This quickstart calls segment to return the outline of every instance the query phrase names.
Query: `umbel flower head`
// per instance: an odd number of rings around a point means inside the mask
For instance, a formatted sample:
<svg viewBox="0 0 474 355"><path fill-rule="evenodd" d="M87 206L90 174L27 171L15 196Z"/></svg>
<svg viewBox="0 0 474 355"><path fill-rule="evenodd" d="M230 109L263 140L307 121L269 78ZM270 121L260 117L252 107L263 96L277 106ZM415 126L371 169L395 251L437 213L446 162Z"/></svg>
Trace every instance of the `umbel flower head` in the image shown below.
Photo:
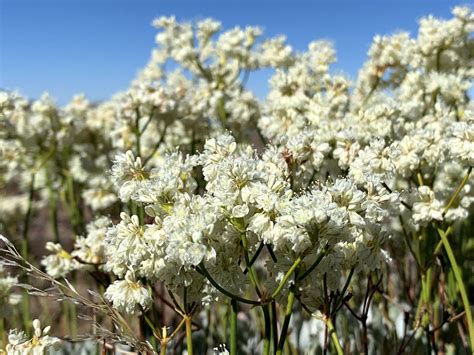
<svg viewBox="0 0 474 355"><path fill-rule="evenodd" d="M57 243L47 242L46 247L47 250L53 253L44 258L41 263L45 266L47 273L54 278L59 278L63 277L67 274L80 266L78 262L74 259L72 255L63 249L61 245Z"/></svg>
<svg viewBox="0 0 474 355"><path fill-rule="evenodd" d="M139 314L148 308L152 301L151 295L148 289L143 286L141 282L136 280L132 271L128 271L125 276L125 280L118 280L108 287L104 295L107 300L112 303L117 310L130 314Z"/></svg>
<svg viewBox="0 0 474 355"><path fill-rule="evenodd" d="M58 338L49 336L50 326L48 326L43 329L41 327L41 322L36 318L33 322L33 329L34 333L31 339L28 339L23 331L19 331L15 329L9 332L8 341L9 342L6 349L8 355L44 355L49 348L58 349L62 341Z"/></svg>

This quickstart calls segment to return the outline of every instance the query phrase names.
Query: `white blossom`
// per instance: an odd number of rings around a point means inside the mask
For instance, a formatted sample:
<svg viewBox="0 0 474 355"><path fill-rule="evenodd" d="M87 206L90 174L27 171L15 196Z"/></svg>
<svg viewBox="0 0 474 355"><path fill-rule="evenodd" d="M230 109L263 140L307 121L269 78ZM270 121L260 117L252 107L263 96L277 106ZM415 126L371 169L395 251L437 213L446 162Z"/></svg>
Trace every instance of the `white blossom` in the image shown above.
<svg viewBox="0 0 474 355"><path fill-rule="evenodd" d="M104 294L106 299L113 304L114 308L122 312L129 314L141 314L141 312L147 310L152 301L151 295L148 289L135 279L133 273L129 271L125 276L125 279L116 281L109 286Z"/></svg>

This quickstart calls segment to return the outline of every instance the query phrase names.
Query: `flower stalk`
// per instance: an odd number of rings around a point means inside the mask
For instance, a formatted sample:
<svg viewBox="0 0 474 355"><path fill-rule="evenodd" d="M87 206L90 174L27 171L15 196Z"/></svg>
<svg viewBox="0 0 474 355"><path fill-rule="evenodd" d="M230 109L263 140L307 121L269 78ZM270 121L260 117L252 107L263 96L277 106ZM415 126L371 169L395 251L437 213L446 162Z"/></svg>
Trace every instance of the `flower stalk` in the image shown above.
<svg viewBox="0 0 474 355"><path fill-rule="evenodd" d="M186 315L185 318L186 337L186 341L187 351L189 355L193 355L194 354L193 347L192 328L192 319L191 315Z"/></svg>
<svg viewBox="0 0 474 355"><path fill-rule="evenodd" d="M456 260L455 256L445 232L441 228L437 228L438 232L451 265L456 281L457 286L459 290L466 315L466 321L468 326L468 330L471 347L471 349L474 349L474 327L471 309L468 296L464 282L462 276L461 270Z"/></svg>
<svg viewBox="0 0 474 355"><path fill-rule="evenodd" d="M288 296L286 309L285 313L285 317L283 323L281 332L276 353L277 355L281 355L283 351L285 344L287 336L293 308L295 297L296 288L293 284L290 288Z"/></svg>
<svg viewBox="0 0 474 355"><path fill-rule="evenodd" d="M237 316L238 312L237 305L237 301L234 299L232 299L230 305L231 310L230 325L230 355L237 355Z"/></svg>

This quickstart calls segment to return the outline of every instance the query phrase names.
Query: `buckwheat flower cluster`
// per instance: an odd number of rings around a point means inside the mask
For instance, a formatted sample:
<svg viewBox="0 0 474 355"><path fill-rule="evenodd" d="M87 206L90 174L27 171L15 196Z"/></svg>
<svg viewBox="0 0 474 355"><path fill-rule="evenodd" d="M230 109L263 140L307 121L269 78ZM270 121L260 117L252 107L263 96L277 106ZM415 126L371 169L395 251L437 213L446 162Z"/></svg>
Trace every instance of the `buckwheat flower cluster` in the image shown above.
<svg viewBox="0 0 474 355"><path fill-rule="evenodd" d="M33 335L31 339L28 339L23 331L13 330L10 331L8 337L8 342L6 349L8 355L22 355L26 354L37 355L42 355L46 353L50 350L58 349L61 345L61 340L55 337L49 336L50 326L48 326L43 329L41 328L41 324L39 320L35 319L32 324L33 326Z"/></svg>
<svg viewBox="0 0 474 355"><path fill-rule="evenodd" d="M327 286L329 290L339 289L342 272L354 268L358 274L377 269L389 259L387 253L382 249L387 238L386 233L381 226L388 217L382 199L371 198L351 181L346 179L341 179L292 200L286 207L283 214L276 218L274 246L278 253L278 263L273 267L281 276L288 264L280 270L280 258L289 259L288 250L304 257L303 264L308 268L324 250L325 256L319 265L302 286L302 297L308 301L308 305L316 307L322 302L322 289L311 286L326 274Z"/></svg>
<svg viewBox="0 0 474 355"><path fill-rule="evenodd" d="M469 120L461 122L453 122L450 127L450 133L446 139L446 144L449 148L448 149L450 157L460 161L469 166L474 166L474 116L471 110Z"/></svg>
<svg viewBox="0 0 474 355"><path fill-rule="evenodd" d="M211 199L199 196L195 196L189 197L185 195L174 205L172 214L163 220L163 231L167 236L166 259L188 268L199 265L202 261L213 262L216 256L216 252L209 240L224 232L218 225L219 219L222 219L218 204Z"/></svg>
<svg viewBox="0 0 474 355"><path fill-rule="evenodd" d="M181 287L185 284L191 289L188 294L191 299L193 293L191 283L199 285L199 276L186 275L186 272L196 273L190 267L198 264L202 258L203 247L199 242L205 237L204 233L205 225L212 230L215 213L206 209L209 205L205 199L200 200L199 196L191 197L197 185L192 173L193 168L197 164L194 157L185 157L180 153L170 153L163 158L162 164L154 168L141 172L148 177L141 182L141 186L135 185L136 190L131 191L130 197L133 202L143 207L147 215L154 218L153 223L143 224L137 215L121 214L122 221L108 230L104 241L106 258L105 270L111 271L119 277L123 277L128 272L132 272L136 275L151 280L166 280L169 287L173 288L175 284ZM177 271L184 266L187 268L181 274ZM196 286L195 292L199 293L202 286ZM121 180L126 185L129 180Z"/></svg>
<svg viewBox="0 0 474 355"><path fill-rule="evenodd" d="M90 208L94 211L98 211L103 210L113 205L118 200L117 195L114 190L113 184L110 178L105 177L101 176L96 176L87 181L88 187L83 190L82 197L83 199Z"/></svg>
<svg viewBox="0 0 474 355"><path fill-rule="evenodd" d="M64 277L70 272L78 268L80 264L74 258L71 254L64 250L61 244L50 242L46 242L46 249L53 254L51 254L43 258L41 262L42 265L45 266L47 274L54 278L59 278Z"/></svg>
<svg viewBox="0 0 474 355"><path fill-rule="evenodd" d="M139 189L144 180L147 179L147 174L142 166L141 157L135 158L132 151L127 151L127 153L121 155L117 155L115 159L114 164L112 167L111 175L115 185L118 189L118 195L123 202L127 202L135 191Z"/></svg>
<svg viewBox="0 0 474 355"><path fill-rule="evenodd" d="M323 123L330 122L343 116L348 107L348 82L343 76L332 76L328 74L329 65L335 61L334 50L329 42L316 41L309 44L307 52L295 55L295 59L287 69L278 69L270 80L270 91L263 106L262 119L258 122L263 134L270 139L274 139L283 134L290 136L300 133L304 129L308 128L323 129Z"/></svg>
<svg viewBox="0 0 474 355"><path fill-rule="evenodd" d="M161 162L157 167L151 169L148 174L148 177L136 191L132 198L136 201L143 203L150 204L146 211L151 211L151 208L154 208L154 214L158 213L163 206L172 205L175 200L182 194L192 194L197 187L197 183L193 175L193 170L197 163L195 157L189 156L184 157L180 152L166 154L163 158Z"/></svg>
<svg viewBox="0 0 474 355"><path fill-rule="evenodd" d="M469 35L472 31L472 25L473 21L472 10L466 7L456 7L453 11L454 18L447 20L438 19L432 16L421 18L418 38L411 39L405 34L382 38L376 37L374 45L369 52L370 59L360 72L356 92L356 99L362 104L370 99L377 100L381 97L379 90L389 87L400 94L400 108L404 117L413 119L424 115L441 99L447 103L466 104L466 97L462 93L470 86L469 82L472 77L472 72L465 45L469 46ZM399 48L393 52L390 48ZM386 55L392 53L390 57Z"/></svg>
<svg viewBox="0 0 474 355"><path fill-rule="evenodd" d="M138 314L147 309L151 302L151 296L149 291L141 282L136 280L132 272L127 272L123 280L117 280L108 287L104 295L107 300L112 303L115 308L128 314Z"/></svg>
<svg viewBox="0 0 474 355"><path fill-rule="evenodd" d="M72 256L82 262L95 265L102 265L105 261L104 241L107 231L111 224L110 218L105 217L99 217L87 224L86 229L87 233L85 237L81 236L77 236L74 249L71 253Z"/></svg>
<svg viewBox="0 0 474 355"><path fill-rule="evenodd" d="M420 186L418 189L419 200L413 204L413 218L416 223L423 223L425 224L433 220L437 220L439 221L443 220L443 206L441 202L435 198L434 192L430 188L426 186Z"/></svg>
<svg viewBox="0 0 474 355"><path fill-rule="evenodd" d="M184 286L188 289L188 299L201 300L207 292L204 281L195 270L204 264L218 282L234 292L242 292L246 283L237 261L242 252L241 239L248 240L248 251L256 251L261 242L274 249L279 262L267 265L269 274L280 275L266 280L267 287L274 289L282 274L297 257L302 257L307 268L324 249L325 257L317 275L327 274L331 289L338 289L341 272L353 268L362 273L378 268L387 257L382 248L386 236L379 225L390 215L384 210L393 197L388 197L378 181L366 183L367 192L363 192L351 180L342 179L306 189L302 185L299 195L292 191L292 178L297 178L305 168L304 161L316 159L317 149L289 143L295 158L289 163L288 150L270 145L260 157L247 145L238 145L230 134L224 134L206 141L203 152L196 156L184 159L175 153L166 154L162 164L146 173L149 178L132 196L132 200L142 203L148 215L154 218L152 225L141 222L137 216L121 215L122 221L106 233L106 269L121 277L131 272L151 280L159 279L180 295ZM205 189L202 195L196 195L196 185L186 189L186 184L191 178L192 168L200 165L205 181Z"/></svg>
<svg viewBox="0 0 474 355"><path fill-rule="evenodd" d="M163 258L164 256L163 241L166 237L155 224L147 224L142 226L139 221L138 216L134 215L130 216L124 212L121 215L121 222L107 230L104 241L105 261L104 269L122 278L129 272L131 272L140 277L156 278L156 276L165 265ZM155 222L160 222L159 219Z"/></svg>
<svg viewBox="0 0 474 355"><path fill-rule="evenodd" d="M360 150L349 166L349 176L358 184L363 185L370 177L378 179L380 181L390 181L394 174L395 168L392 151L385 144L384 140L376 139L363 149Z"/></svg>
<svg viewBox="0 0 474 355"><path fill-rule="evenodd" d="M105 266L106 270L112 271L115 274L123 277L129 269L134 270L139 267L140 263L148 257L150 250L144 235L149 226L142 226L137 215L131 216L124 212L120 214L121 222L115 226L111 227L107 232L105 240L105 252L107 257L107 261Z"/></svg>
<svg viewBox="0 0 474 355"><path fill-rule="evenodd" d="M260 41L262 32L258 27L234 28L221 33L221 23L211 19L205 19L194 24L188 22L178 23L174 17L161 17L152 22L160 31L156 37L159 52L163 54L161 62L172 60L178 63L184 71L189 71L196 79L193 84L183 78L179 82L187 84L180 86L176 106L182 126L187 132L181 139L192 136L204 141L200 136L204 134L205 138L217 128L233 129L238 135L247 129L255 126L260 113L258 101L252 93L244 89L245 82L252 71L265 67L281 67L292 60L292 48L286 45L283 36ZM170 88L177 84L170 78L165 78ZM188 90L192 84L194 90ZM278 52L277 56L270 54Z"/></svg>
<svg viewBox="0 0 474 355"><path fill-rule="evenodd" d="M368 52L369 60L365 63L358 76L359 85L356 94L363 98L370 94L377 86L388 86L392 83L399 82L403 77L408 66L416 67L421 60L420 56L417 52L416 41L410 38L408 33L403 32L390 36L376 36Z"/></svg>

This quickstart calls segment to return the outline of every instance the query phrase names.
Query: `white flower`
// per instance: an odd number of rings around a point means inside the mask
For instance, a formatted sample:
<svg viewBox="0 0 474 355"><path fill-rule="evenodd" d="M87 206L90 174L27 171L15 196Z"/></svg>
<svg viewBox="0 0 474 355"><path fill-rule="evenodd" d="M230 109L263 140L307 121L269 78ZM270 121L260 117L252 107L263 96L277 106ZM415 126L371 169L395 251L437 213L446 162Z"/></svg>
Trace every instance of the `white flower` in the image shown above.
<svg viewBox="0 0 474 355"><path fill-rule="evenodd" d="M123 202L127 202L135 191L140 188L141 183L148 178L148 173L143 169L140 157L135 158L132 151L128 151L124 154L120 154L116 156L111 172L112 179L119 192L119 197Z"/></svg>
<svg viewBox="0 0 474 355"><path fill-rule="evenodd" d="M418 189L419 200L413 204L412 208L413 214L413 219L415 223L426 224L434 219L439 221L443 220L443 207L440 201L436 199L433 191L427 186L420 186Z"/></svg>
<svg viewBox="0 0 474 355"><path fill-rule="evenodd" d="M474 120L469 121L459 122L453 123L450 128L451 133L451 137L446 139L446 144L449 150L450 155L453 159L460 160L466 163L470 166L474 166Z"/></svg>
<svg viewBox="0 0 474 355"><path fill-rule="evenodd" d="M88 181L89 188L85 189L82 196L86 204L90 206L94 211L101 210L109 207L118 201L117 197L113 190L110 180L101 176L93 178Z"/></svg>
<svg viewBox="0 0 474 355"><path fill-rule="evenodd" d="M196 164L196 157L186 157L185 159L181 153L173 153L166 155L160 165L150 171L149 179L147 180L133 192L133 200L149 204L154 204L158 210L162 207L173 204L174 200L178 198L181 193L193 193L197 186L196 181L192 175L193 169Z"/></svg>
<svg viewBox="0 0 474 355"><path fill-rule="evenodd" d="M54 253L42 259L41 264L45 266L47 274L54 278L60 278L66 276L70 272L78 268L81 265L74 258L71 254L64 250L60 244L50 242L46 242L46 250Z"/></svg>
<svg viewBox="0 0 474 355"><path fill-rule="evenodd" d="M105 217L98 217L98 218L89 223L86 227L87 231L87 237L77 237L75 245L75 250L71 252L71 256L79 258L82 261L98 265L104 262L105 256L104 245L104 241L107 231L111 224L110 218Z"/></svg>
<svg viewBox="0 0 474 355"><path fill-rule="evenodd" d="M216 225L222 216L216 201L208 196L203 197L196 195L191 197L183 196L174 207L172 213L163 220L163 229L167 236L166 259L187 267L199 265L203 261L211 261L215 259L216 252L212 245L212 239L217 238L218 226Z"/></svg>
<svg viewBox="0 0 474 355"><path fill-rule="evenodd" d="M33 337L29 340L23 331L11 330L8 337L9 344L6 346L7 354L10 355L43 355L51 348L58 349L61 344L61 340L58 338L49 336L50 325L41 330L40 320L36 319L33 322Z"/></svg>
<svg viewBox="0 0 474 355"><path fill-rule="evenodd" d="M152 301L151 295L148 289L141 284L141 282L136 280L134 274L129 271L125 274L125 279L116 281L108 287L104 295L107 300L113 304L114 308L122 312L129 314L140 314L143 310L147 310Z"/></svg>
<svg viewBox="0 0 474 355"><path fill-rule="evenodd" d="M238 205L234 207L233 207L231 215L236 218L242 218L246 216L249 212L249 207L246 205Z"/></svg>
<svg viewBox="0 0 474 355"><path fill-rule="evenodd" d="M128 269L138 270L140 263L147 258L153 253L144 237L145 232L148 227L140 225L138 216L134 215L130 216L123 211L120 215L121 219L120 223L108 229L104 240L105 246L104 250L107 258L105 269L110 271L122 278Z"/></svg>

